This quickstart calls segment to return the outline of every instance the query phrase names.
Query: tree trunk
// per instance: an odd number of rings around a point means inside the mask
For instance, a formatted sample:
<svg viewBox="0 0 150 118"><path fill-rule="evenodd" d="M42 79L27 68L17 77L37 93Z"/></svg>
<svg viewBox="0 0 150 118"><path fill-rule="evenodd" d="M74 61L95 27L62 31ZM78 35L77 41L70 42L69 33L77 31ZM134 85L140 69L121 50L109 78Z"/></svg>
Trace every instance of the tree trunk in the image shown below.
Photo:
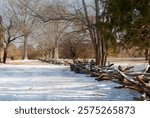
<svg viewBox="0 0 150 118"><path fill-rule="evenodd" d="M24 60L28 60L28 55L27 42L27 36L25 36L24 39Z"/></svg>
<svg viewBox="0 0 150 118"><path fill-rule="evenodd" d="M2 20L2 16L0 16L0 63L2 63L2 54L3 44L3 40L2 42L3 38L3 31Z"/></svg>
<svg viewBox="0 0 150 118"><path fill-rule="evenodd" d="M1 54L1 49L0 52L0 63L2 63Z"/></svg>
<svg viewBox="0 0 150 118"><path fill-rule="evenodd" d="M48 53L48 58L51 59L51 50L49 50Z"/></svg>
<svg viewBox="0 0 150 118"><path fill-rule="evenodd" d="M83 5L86 19L88 25L87 25L90 35L90 36L92 40L93 47L95 52L96 65L104 66L106 65L107 53L107 52L104 39L102 36L100 29L98 24L100 23L99 14L100 16L99 5L99 0L95 0L95 4L96 16L96 29L94 29L89 19L87 8L85 1L86 0L82 0Z"/></svg>
<svg viewBox="0 0 150 118"><path fill-rule="evenodd" d="M57 39L55 43L54 58L55 60L59 59L59 42L58 44L59 40Z"/></svg>
<svg viewBox="0 0 150 118"><path fill-rule="evenodd" d="M96 30L97 38L98 48L97 46L98 50L98 58L96 63L98 64L96 65L105 66L106 65L107 53L105 41L103 35L102 36L99 24L101 22L99 17L100 13L100 9L99 4L100 6L99 0L95 0L96 15Z"/></svg>
<svg viewBox="0 0 150 118"><path fill-rule="evenodd" d="M51 53L51 59L54 59L55 57L55 48L52 48Z"/></svg>
<svg viewBox="0 0 150 118"><path fill-rule="evenodd" d="M148 53L147 51L148 55L147 53L148 57L148 63L150 66L150 38L148 38ZM148 33L148 35L149 35L149 34Z"/></svg>
<svg viewBox="0 0 150 118"><path fill-rule="evenodd" d="M102 58L101 56L102 60L101 65L104 66L106 65L107 57L107 52L105 40L103 36L101 36L102 40Z"/></svg>
<svg viewBox="0 0 150 118"><path fill-rule="evenodd" d="M148 60L148 48L147 48L143 51L146 51L144 52L145 56L145 60Z"/></svg>
<svg viewBox="0 0 150 118"><path fill-rule="evenodd" d="M148 48L148 62L150 66L150 48Z"/></svg>
<svg viewBox="0 0 150 118"><path fill-rule="evenodd" d="M3 63L6 63L7 57L7 49L9 48L5 47L4 49L3 58Z"/></svg>
<svg viewBox="0 0 150 118"><path fill-rule="evenodd" d="M0 63L2 63L2 48L3 46L1 42L0 43Z"/></svg>
<svg viewBox="0 0 150 118"><path fill-rule="evenodd" d="M107 53L105 41L101 33L100 32L99 28L98 27L96 31L97 37L97 41L96 54L96 64L101 66L105 66L106 64L107 57Z"/></svg>

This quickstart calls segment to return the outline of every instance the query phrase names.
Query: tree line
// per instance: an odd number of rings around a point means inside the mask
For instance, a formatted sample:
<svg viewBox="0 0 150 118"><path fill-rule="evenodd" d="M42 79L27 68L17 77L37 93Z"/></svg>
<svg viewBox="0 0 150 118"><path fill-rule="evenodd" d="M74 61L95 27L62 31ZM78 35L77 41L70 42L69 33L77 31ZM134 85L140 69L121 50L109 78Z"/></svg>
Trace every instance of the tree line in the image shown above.
<svg viewBox="0 0 150 118"><path fill-rule="evenodd" d="M119 44L120 44L127 48L137 47L141 50L145 50L145 58L150 61L150 1L148 0L96 0L91 1L81 0L77 0L69 3L63 0L31 0L7 0L3 2L6 4L3 6L5 10L2 13L6 14L1 16L0 24L1 24L0 30L1 44L1 50L3 51L2 62L6 64L7 54L7 49L12 42L19 39L24 47L24 59L28 59L27 54L28 53L27 46L29 43L40 50L43 51L43 55L49 55L49 58L56 59L60 57L62 52L71 55L67 57L76 59L80 53L84 51L84 47L89 46L92 54L95 59L97 65L105 66L110 48L116 50ZM91 45L89 45L89 41L91 41Z"/></svg>

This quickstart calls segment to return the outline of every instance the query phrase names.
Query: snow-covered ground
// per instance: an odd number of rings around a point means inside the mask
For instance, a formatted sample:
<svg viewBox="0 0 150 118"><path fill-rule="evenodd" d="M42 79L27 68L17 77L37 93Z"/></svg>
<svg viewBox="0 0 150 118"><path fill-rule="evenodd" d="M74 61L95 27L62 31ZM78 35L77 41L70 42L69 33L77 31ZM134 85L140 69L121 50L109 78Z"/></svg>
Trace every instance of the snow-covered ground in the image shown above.
<svg viewBox="0 0 150 118"><path fill-rule="evenodd" d="M118 84L108 81L103 81L99 82L95 80L95 79L83 74L74 74L76 73L69 71L69 67L60 65L54 65L38 62L40 61L27 61L23 62L21 61L17 61L19 62L14 62L10 64L5 64L7 65L1 64L0 67L0 100L11 101L39 101L60 100L66 101L69 100L69 101L76 100L96 101L111 100L121 100L125 101L129 100L133 100L133 97L138 95L138 93L132 91L127 89L116 89L113 87L118 86Z"/></svg>

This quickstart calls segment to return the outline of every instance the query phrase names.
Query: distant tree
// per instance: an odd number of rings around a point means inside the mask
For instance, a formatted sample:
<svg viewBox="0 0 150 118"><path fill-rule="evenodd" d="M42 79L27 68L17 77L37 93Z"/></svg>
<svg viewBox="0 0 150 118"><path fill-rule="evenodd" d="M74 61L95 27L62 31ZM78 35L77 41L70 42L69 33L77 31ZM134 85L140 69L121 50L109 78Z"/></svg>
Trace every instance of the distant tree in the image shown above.
<svg viewBox="0 0 150 118"><path fill-rule="evenodd" d="M48 31L44 32L45 35L46 32L50 34L47 35L46 33L47 36L50 35L52 36L50 38L49 36L48 43L50 39L51 40L51 44L49 43L51 46L50 52L51 54L51 58L54 59L59 59L59 44L62 38L66 31L69 24L70 23L62 18L62 17L67 14L65 13L68 11L62 3L56 0L56 1L47 2L49 3L47 4L46 5L47 1L46 3L45 0L39 9L37 9L37 14L34 10L34 8L32 8L28 5L26 4L22 1L21 3L26 7L33 12L32 17L33 15L36 19L37 17L40 18L45 24L46 22L46 27L44 24L44 31L45 29ZM50 19L49 20L49 16L53 17L55 18ZM58 19L55 17L60 17L63 19Z"/></svg>
<svg viewBox="0 0 150 118"><path fill-rule="evenodd" d="M50 36L51 41L51 45L52 45L51 49L52 53L51 52L52 56L52 59L56 59L55 60L59 59L59 49L60 43L62 39L65 34L68 27L69 23L65 22L67 21L63 21L59 20L61 21L53 21L49 24L49 28L47 29L49 29L49 33L51 33L51 38Z"/></svg>
<svg viewBox="0 0 150 118"><path fill-rule="evenodd" d="M84 35L80 35L77 33L70 33L65 35L61 44L62 49L64 57L64 58L77 59L82 55L80 54L83 54L86 49L85 44L84 46L85 41L84 43L85 36Z"/></svg>
<svg viewBox="0 0 150 118"><path fill-rule="evenodd" d="M40 52L37 52L41 54L41 58L42 57L45 59L52 59L52 52L53 46L51 44L51 40L48 39L44 37L38 37L37 41L36 39L36 45L37 43L36 49Z"/></svg>
<svg viewBox="0 0 150 118"><path fill-rule="evenodd" d="M97 66L98 65L105 66L107 58L107 53L108 45L107 41L113 39L114 43L116 41L113 35L112 34L114 30L113 27L110 27L110 15L108 18L108 6L109 0L94 0L93 4L86 4L85 0L82 0L82 7L80 3L78 6L72 4L67 7L72 8L74 8L70 10L66 10L66 6L62 4L63 3L58 0L57 1L53 2L55 1L48 2L50 3L44 6L47 6L44 10L41 8L39 11L30 7L29 5L26 5L23 3L28 9L32 11L32 16L36 16L35 17L40 19L45 22L60 21L64 21L71 22L73 25L77 23L81 25L78 28L78 29L86 31L87 29L92 41ZM89 12L92 8L92 12L93 13ZM41 9L43 11L45 12L41 12Z"/></svg>
<svg viewBox="0 0 150 118"><path fill-rule="evenodd" d="M14 18L13 18L15 22L19 23L18 24L18 27L20 27L20 30L22 34L24 34L24 59L28 59L27 52L28 52L27 49L28 49L27 47L29 40L28 42L28 38L32 35L33 31L37 28L35 28L36 24L36 22L35 18L31 16L31 11L26 7L20 3L21 1L26 5L30 5L32 6L33 1L27 0L14 1L8 0L8 4L10 5L9 9L11 9L11 14L13 14Z"/></svg>

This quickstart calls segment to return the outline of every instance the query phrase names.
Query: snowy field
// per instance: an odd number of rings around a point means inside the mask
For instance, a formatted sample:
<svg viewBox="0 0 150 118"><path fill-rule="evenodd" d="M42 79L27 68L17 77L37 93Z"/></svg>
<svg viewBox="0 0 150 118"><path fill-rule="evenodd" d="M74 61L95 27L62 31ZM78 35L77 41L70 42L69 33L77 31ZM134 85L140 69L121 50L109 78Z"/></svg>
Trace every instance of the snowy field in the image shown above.
<svg viewBox="0 0 150 118"><path fill-rule="evenodd" d="M0 100L3 101L45 101L56 100L67 101L67 100L71 101L75 100L82 101L115 101L113 100L126 101L133 100L133 97L138 95L138 93L132 91L127 89L115 89L114 87L119 85L117 84L112 82L106 81L97 82L95 79L82 74L74 74L76 73L69 71L69 67L60 65L53 65L44 63L37 61L17 61L5 65L3 64L0 65Z"/></svg>

